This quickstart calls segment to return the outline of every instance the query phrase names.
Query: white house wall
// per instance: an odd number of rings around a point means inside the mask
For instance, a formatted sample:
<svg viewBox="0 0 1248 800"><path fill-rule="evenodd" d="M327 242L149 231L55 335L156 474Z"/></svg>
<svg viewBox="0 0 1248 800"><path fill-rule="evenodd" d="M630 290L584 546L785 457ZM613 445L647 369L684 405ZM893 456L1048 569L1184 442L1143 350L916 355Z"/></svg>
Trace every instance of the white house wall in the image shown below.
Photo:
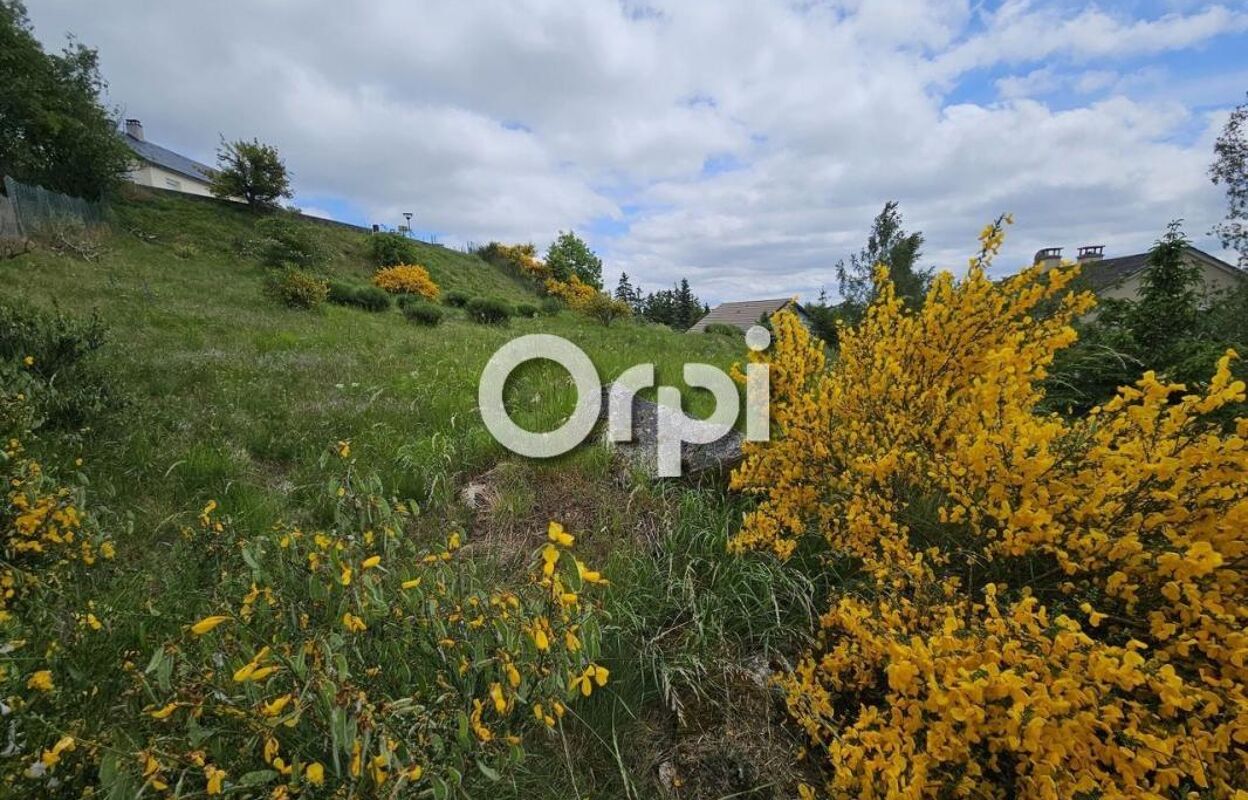
<svg viewBox="0 0 1248 800"><path fill-rule="evenodd" d="M199 196L212 196L209 185L205 182L176 173L146 162L142 162L130 171L129 178L134 184L172 190Z"/></svg>

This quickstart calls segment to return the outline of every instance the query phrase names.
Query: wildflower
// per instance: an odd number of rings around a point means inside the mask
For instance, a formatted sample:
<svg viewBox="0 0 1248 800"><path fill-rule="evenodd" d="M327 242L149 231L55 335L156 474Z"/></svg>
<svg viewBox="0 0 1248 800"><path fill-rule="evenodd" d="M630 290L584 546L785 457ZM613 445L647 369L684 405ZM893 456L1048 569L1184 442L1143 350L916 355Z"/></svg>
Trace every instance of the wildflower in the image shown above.
<svg viewBox="0 0 1248 800"><path fill-rule="evenodd" d="M264 704L262 708L262 714L267 717L273 717L279 715L291 700L293 696L286 694Z"/></svg>
<svg viewBox="0 0 1248 800"><path fill-rule="evenodd" d="M422 579L419 577L402 582L401 587L404 590L413 589L419 587Z"/></svg>
<svg viewBox="0 0 1248 800"><path fill-rule="evenodd" d="M44 692L51 692L54 688L54 683L52 674L50 670L39 670L31 675L26 684L26 688Z"/></svg>
<svg viewBox="0 0 1248 800"><path fill-rule="evenodd" d="M206 617L192 625L190 631L197 636L201 636L211 631L221 624L229 620L230 617L222 615L215 615Z"/></svg>
<svg viewBox="0 0 1248 800"><path fill-rule="evenodd" d="M542 549L543 569L544 576L548 578L552 576L561 553L552 545L548 544Z"/></svg>
<svg viewBox="0 0 1248 800"><path fill-rule="evenodd" d="M349 586L352 579L352 570L350 566L344 565L342 568L339 581L342 586Z"/></svg>
<svg viewBox="0 0 1248 800"><path fill-rule="evenodd" d="M381 557L378 555L374 555L365 559L361 564L361 569L366 570L377 567L381 561Z"/></svg>
<svg viewBox="0 0 1248 800"><path fill-rule="evenodd" d="M172 715L176 709L178 705L176 702L172 702L159 709L149 712L149 714L153 719L163 720Z"/></svg>
<svg viewBox="0 0 1248 800"><path fill-rule="evenodd" d="M489 693L494 705L495 711L500 715L505 713L507 709L507 701L505 697L500 683L495 682L490 685Z"/></svg>
<svg viewBox="0 0 1248 800"><path fill-rule="evenodd" d="M318 762L311 762L305 769L305 778L311 785L318 786L324 784L324 768L322 764Z"/></svg>
<svg viewBox="0 0 1248 800"><path fill-rule="evenodd" d="M23 358L23 364L27 367L31 367L35 364L35 360L33 356L28 355Z"/></svg>
<svg viewBox="0 0 1248 800"><path fill-rule="evenodd" d="M566 532L561 524L552 520L548 526L548 538L549 540L566 548L572 547L575 540L574 536Z"/></svg>
<svg viewBox="0 0 1248 800"><path fill-rule="evenodd" d="M366 631L367 627L363 619L349 612L345 612L342 618L343 626L350 632L354 633Z"/></svg>
<svg viewBox="0 0 1248 800"><path fill-rule="evenodd" d="M98 618L91 612L88 612L84 619L86 626L93 630L98 631L102 629L102 624Z"/></svg>
<svg viewBox="0 0 1248 800"><path fill-rule="evenodd" d="M205 776L207 780L206 794L210 796L223 794L223 781L227 775L226 771L212 765L208 765L204 767Z"/></svg>
<svg viewBox="0 0 1248 800"><path fill-rule="evenodd" d="M337 452L340 458L347 459L350 455L351 450L350 448L350 440L340 440L337 444Z"/></svg>
<svg viewBox="0 0 1248 800"><path fill-rule="evenodd" d="M505 671L509 684L513 689L519 687L521 683L521 677L520 673L513 663L508 662L505 666Z"/></svg>
<svg viewBox="0 0 1248 800"><path fill-rule="evenodd" d="M609 582L602 577L599 572L588 569L584 563L576 558L575 561L579 577L584 581L593 584L605 584Z"/></svg>
<svg viewBox="0 0 1248 800"><path fill-rule="evenodd" d="M418 764L414 764L405 771L404 776L407 779L414 782L420 780L423 775L423 767Z"/></svg>
<svg viewBox="0 0 1248 800"><path fill-rule="evenodd" d="M58 764L62 753L71 751L76 749L76 743L74 738L70 736L62 736L50 749L43 751L40 757L40 763L46 770L50 770Z"/></svg>
<svg viewBox="0 0 1248 800"><path fill-rule="evenodd" d="M459 532L452 532L448 538L447 549L453 551L457 549L461 546L461 540Z"/></svg>

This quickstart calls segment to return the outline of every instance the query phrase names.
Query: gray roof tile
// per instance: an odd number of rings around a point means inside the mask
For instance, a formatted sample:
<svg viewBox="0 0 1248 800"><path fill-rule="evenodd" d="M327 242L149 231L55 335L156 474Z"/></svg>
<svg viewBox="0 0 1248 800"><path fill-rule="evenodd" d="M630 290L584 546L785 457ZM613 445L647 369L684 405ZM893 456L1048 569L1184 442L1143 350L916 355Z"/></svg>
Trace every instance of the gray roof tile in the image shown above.
<svg viewBox="0 0 1248 800"><path fill-rule="evenodd" d="M127 133L122 136L127 145L143 160L193 179L205 182L211 182L214 170L210 167L148 141L137 139Z"/></svg>

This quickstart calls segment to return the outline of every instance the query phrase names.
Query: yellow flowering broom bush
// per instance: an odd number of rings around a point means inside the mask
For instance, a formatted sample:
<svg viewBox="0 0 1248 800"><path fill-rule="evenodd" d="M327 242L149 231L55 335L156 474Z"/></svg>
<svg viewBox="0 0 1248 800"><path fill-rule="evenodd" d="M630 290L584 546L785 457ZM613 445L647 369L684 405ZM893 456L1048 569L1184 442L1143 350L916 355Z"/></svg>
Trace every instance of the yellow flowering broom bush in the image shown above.
<svg viewBox="0 0 1248 800"><path fill-rule="evenodd" d="M411 294L420 296L432 301L437 299L440 293L439 288L424 267L416 265L400 265L378 269L373 276L373 284L391 294Z"/></svg>
<svg viewBox="0 0 1248 800"><path fill-rule="evenodd" d="M244 535L210 502L189 534L202 540L206 557L226 560L237 551L247 569L222 574L212 612L187 623L181 636L152 649L146 668L132 670L133 758L109 761L107 771L124 773L127 787L163 794L262 792L271 797L393 797L427 793L444 798L463 782L466 771L497 781L523 757L524 737L559 727L567 705L607 684L608 670L596 663L599 635L595 591L606 579L576 558L573 535L552 521L527 581L511 586L487 580L461 552L462 534L453 531L433 550L417 548L405 531L415 508L386 498L378 479L353 473L348 442L339 442L331 459L349 466L327 484L335 523L318 530L282 525L260 535Z"/></svg>
<svg viewBox="0 0 1248 800"><path fill-rule="evenodd" d="M114 557L114 545L86 511L83 487L67 483L26 452L26 442L32 439L34 382L6 375L6 384L17 387L19 391L0 390L0 435L5 443L0 450L0 477L5 491L0 507L3 552L0 558L0 676L0 712L7 741L6 764L0 770L0 782L13 783L12 771L22 771L31 778L40 778L77 748L76 739L46 721L45 715L57 716L60 683L66 681L56 638L48 639L40 624L31 619L31 611L74 584L85 569ZM61 622L65 629L99 630L101 623L90 607ZM12 753L23 745L30 747L30 763L14 763ZM42 649L30 642L37 637L48 643Z"/></svg>
<svg viewBox="0 0 1248 800"><path fill-rule="evenodd" d="M1000 221L981 234L983 248L962 280L938 276L920 311L904 309L881 270L878 296L860 327L841 331L839 359L829 369L822 349L791 314L777 316L771 351L774 435L771 444L750 444L732 485L760 497L732 547L770 550L784 559L809 545L843 578L820 619L820 643L781 679L791 714L808 735L830 797L1245 798L1248 770L1248 419L1223 429L1206 418L1245 400L1245 386L1231 377L1229 352L1204 388L1170 385L1151 373L1082 420L1039 412L1043 379L1056 351L1074 342L1073 320L1091 308L1092 298L1068 288L1077 269L1029 270L995 283L985 272L1003 237Z"/></svg>

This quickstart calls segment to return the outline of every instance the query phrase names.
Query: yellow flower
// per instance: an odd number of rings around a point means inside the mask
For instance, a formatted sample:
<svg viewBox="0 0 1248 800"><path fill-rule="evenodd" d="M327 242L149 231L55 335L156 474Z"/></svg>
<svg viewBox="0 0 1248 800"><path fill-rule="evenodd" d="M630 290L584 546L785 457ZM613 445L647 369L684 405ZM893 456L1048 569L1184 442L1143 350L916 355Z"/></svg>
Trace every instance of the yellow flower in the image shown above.
<svg viewBox="0 0 1248 800"><path fill-rule="evenodd" d="M578 572L579 577L584 581L593 584L608 584L607 580L603 578L599 572L588 569L585 564L576 558L575 562Z"/></svg>
<svg viewBox="0 0 1248 800"><path fill-rule="evenodd" d="M405 771L404 777L413 782L420 780L423 775L423 767L418 764L414 764Z"/></svg>
<svg viewBox="0 0 1248 800"><path fill-rule="evenodd" d="M33 356L28 355L23 359L23 363L26 367L30 367L34 365L35 361Z"/></svg>
<svg viewBox="0 0 1248 800"><path fill-rule="evenodd" d="M496 712L501 715L505 713L507 708L507 701L505 697L500 683L495 682L490 685L489 693L493 703Z"/></svg>
<svg viewBox="0 0 1248 800"><path fill-rule="evenodd" d="M513 663L508 662L505 666L505 670L509 685L513 688L517 688L520 686L522 679L520 673Z"/></svg>
<svg viewBox="0 0 1248 800"><path fill-rule="evenodd" d="M223 790L223 781L227 775L226 771L211 765L207 765L204 769L207 780L206 792L209 796L222 794Z"/></svg>
<svg viewBox="0 0 1248 800"><path fill-rule="evenodd" d="M50 670L39 670L31 675L26 684L26 688L46 692L51 692L54 688L54 683L52 674Z"/></svg>
<svg viewBox="0 0 1248 800"><path fill-rule="evenodd" d="M352 571L351 566L343 565L339 581L341 585L346 586L350 585L352 578Z"/></svg>
<svg viewBox="0 0 1248 800"><path fill-rule="evenodd" d="M561 524L552 520L548 526L548 537L550 541L558 544L564 547L572 547L575 540L574 536L566 532Z"/></svg>
<svg viewBox="0 0 1248 800"><path fill-rule="evenodd" d="M315 786L319 786L323 784L324 780L324 768L322 764L318 762L313 762L308 765L305 770L305 777L308 782Z"/></svg>
<svg viewBox="0 0 1248 800"><path fill-rule="evenodd" d="M374 555L365 559L361 564L362 569L367 570L377 567L381 561L381 557L378 555Z"/></svg>
<svg viewBox="0 0 1248 800"><path fill-rule="evenodd" d="M222 615L215 615L206 617L192 625L190 631L197 636L201 636L211 631L221 624L229 620L230 617Z"/></svg>
<svg viewBox="0 0 1248 800"><path fill-rule="evenodd" d="M548 578L552 576L560 556L559 550L552 545L548 544L542 549L543 567L543 574Z"/></svg>
<svg viewBox="0 0 1248 800"><path fill-rule="evenodd" d="M273 717L279 715L286 706L291 701L292 696L288 694L278 697L271 701L264 704L262 708L262 714L267 717Z"/></svg>
<svg viewBox="0 0 1248 800"><path fill-rule="evenodd" d="M405 581L401 584L401 588L405 590L416 588L420 586L422 578L419 577Z"/></svg>
<svg viewBox="0 0 1248 800"><path fill-rule="evenodd" d="M167 718L173 714L178 705L176 702L172 702L159 709L149 712L149 715L155 719L162 720Z"/></svg>
<svg viewBox="0 0 1248 800"><path fill-rule="evenodd" d="M254 682L258 682L263 680L280 669L279 667L273 666L255 668L249 675L248 680Z"/></svg>
<svg viewBox="0 0 1248 800"><path fill-rule="evenodd" d="M364 621L358 616L354 615L347 611L343 616L342 621L344 628L353 633L366 631L367 627Z"/></svg>
<svg viewBox="0 0 1248 800"><path fill-rule="evenodd" d="M337 451L339 456L344 459L349 457L351 452L349 440L340 440L337 444Z"/></svg>
<svg viewBox="0 0 1248 800"><path fill-rule="evenodd" d="M448 538L448 545L447 543L448 550L452 551L458 549L461 545L460 532L452 532Z"/></svg>

